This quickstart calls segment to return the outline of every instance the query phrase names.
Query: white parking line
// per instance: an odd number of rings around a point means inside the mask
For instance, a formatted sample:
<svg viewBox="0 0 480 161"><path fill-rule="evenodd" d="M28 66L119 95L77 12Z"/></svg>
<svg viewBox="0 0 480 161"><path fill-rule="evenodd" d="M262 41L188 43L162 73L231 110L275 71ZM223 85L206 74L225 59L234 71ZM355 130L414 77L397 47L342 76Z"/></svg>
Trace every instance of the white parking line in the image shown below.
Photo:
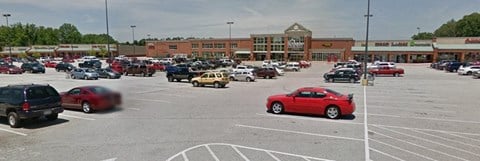
<svg viewBox="0 0 480 161"><path fill-rule="evenodd" d="M158 89L154 90L148 91L135 92L135 94L141 94L152 93L165 91L168 89Z"/></svg>
<svg viewBox="0 0 480 161"><path fill-rule="evenodd" d="M371 148L369 149L373 151L389 157L399 161L406 161L404 160L399 158L392 155L378 150L373 148Z"/></svg>
<svg viewBox="0 0 480 161"><path fill-rule="evenodd" d="M480 142L480 140L476 139L463 136L455 134L450 133L446 133L446 134L454 136L465 139L473 140L474 141Z"/></svg>
<svg viewBox="0 0 480 161"><path fill-rule="evenodd" d="M278 157L274 156L271 152L267 151L265 152L276 161L281 161Z"/></svg>
<svg viewBox="0 0 480 161"><path fill-rule="evenodd" d="M205 145L205 146L211 155L215 160L216 161L220 161L218 158L210 148L208 145Z"/></svg>
<svg viewBox="0 0 480 161"><path fill-rule="evenodd" d="M364 87L363 85L364 102L364 113L365 111L366 115L364 115L364 123L363 121L364 127L364 144L365 156L365 160L368 161L370 160L369 144L368 135L368 127L367 118L368 114L367 109L367 95L366 90L367 86L365 85Z"/></svg>
<svg viewBox="0 0 480 161"><path fill-rule="evenodd" d="M385 143L378 140L377 140L370 138L370 140L376 142L390 147L395 149L399 150L415 155L429 160L436 161L438 161L434 159L420 154L404 149L401 148L396 146Z"/></svg>
<svg viewBox="0 0 480 161"><path fill-rule="evenodd" d="M357 141L362 141L363 143L363 139L354 138L346 137L337 136L329 135L320 134L314 133L304 132L294 131L278 129L269 128L263 127L253 126L237 124L234 126L240 127L256 129L266 130L269 131L273 131L282 132L291 133L307 135L314 136L318 136L332 138L348 140Z"/></svg>
<svg viewBox="0 0 480 161"><path fill-rule="evenodd" d="M452 146L437 142L427 139L418 137L404 133L389 129L380 127L376 127L378 128L395 133L402 135L411 137L416 139L421 140L435 144L442 146L459 151L473 155L480 157L480 155L479 154L468 151L458 148Z"/></svg>
<svg viewBox="0 0 480 161"><path fill-rule="evenodd" d="M181 153L184 160L185 161L189 161L189 160L185 152L184 152L182 153Z"/></svg>
<svg viewBox="0 0 480 161"><path fill-rule="evenodd" d="M409 109L403 108L387 107L382 107L374 106L370 105L369 108L372 109L370 108L379 109L386 109L399 110L415 112L429 111L433 112L446 113L456 113L456 111L443 110L439 110L423 109Z"/></svg>
<svg viewBox="0 0 480 161"><path fill-rule="evenodd" d="M12 130L1 128L0 127L0 131L3 131L15 134L23 136L27 136L27 134L19 132L17 132Z"/></svg>
<svg viewBox="0 0 480 161"><path fill-rule="evenodd" d="M403 116L391 115L379 114L375 114L369 113L368 115L374 116L387 117L401 118L412 119L417 119L428 120L439 121L452 122L467 123L480 124L480 122L476 121L457 120L451 119L441 119L437 118L419 117L411 117ZM354 113L357 114L362 115L365 113Z"/></svg>
<svg viewBox="0 0 480 161"><path fill-rule="evenodd" d="M173 102L163 100L153 99L134 99L130 98L129 100L143 101L156 102L167 103L171 103Z"/></svg>
<svg viewBox="0 0 480 161"><path fill-rule="evenodd" d="M236 148L236 147L232 145L231 147L246 161L250 161L243 153L238 150L238 148Z"/></svg>
<svg viewBox="0 0 480 161"><path fill-rule="evenodd" d="M140 111L140 109L138 108L126 108L130 110Z"/></svg>
<svg viewBox="0 0 480 161"><path fill-rule="evenodd" d="M60 116L72 118L80 119L85 120L93 121L96 119L83 117L70 115L64 114L60 114Z"/></svg>
<svg viewBox="0 0 480 161"><path fill-rule="evenodd" d="M294 157L311 159L312 160L330 161L334 161L332 160L326 159L313 157L288 153L277 151L270 150L258 148L244 146L231 144L223 143L206 143L208 144L204 144L193 146L182 151L174 155L167 159L167 161L171 161L177 157L181 155L185 155L186 152L197 148L211 146L234 146L238 148L240 148L258 151L262 151L268 153L266 154L271 154L273 155L269 155L273 158L278 161L279 159L272 154L272 153L284 155Z"/></svg>
<svg viewBox="0 0 480 161"><path fill-rule="evenodd" d="M114 161L118 158L112 158L103 160L101 161Z"/></svg>
<svg viewBox="0 0 480 161"><path fill-rule="evenodd" d="M258 114L257 112L257 115L271 117L288 118L302 120L308 120L322 122L327 122L345 124L359 125L363 125L363 123L349 122L348 122L341 120L331 120L319 118L311 118L300 116L279 115L267 114ZM411 127L395 126L390 125L374 124L371 123L367 125L375 126L392 128L401 129L415 130L424 131L438 132L442 133L453 134L458 134L474 136L480 136L480 134L476 133L469 133L453 131L438 130L434 129L416 128ZM473 140L480 141L480 140L473 139Z"/></svg>
<svg viewBox="0 0 480 161"><path fill-rule="evenodd" d="M379 135L392 139L397 140L397 141L405 143L418 147L434 152L448 156L454 158L465 161L467 161L467 159L462 158L452 155L446 153L433 149L420 145L407 141L406 141L402 139L395 138L391 136L389 136L385 134L383 134L379 132L370 130L370 131L375 133L375 134Z"/></svg>
<svg viewBox="0 0 480 161"><path fill-rule="evenodd" d="M474 145L466 143L459 141L458 141L451 139L443 137L430 134L416 130L410 130L412 131L426 135L437 138L444 140L445 140L456 143L464 145L473 147L480 148L480 146L476 145Z"/></svg>

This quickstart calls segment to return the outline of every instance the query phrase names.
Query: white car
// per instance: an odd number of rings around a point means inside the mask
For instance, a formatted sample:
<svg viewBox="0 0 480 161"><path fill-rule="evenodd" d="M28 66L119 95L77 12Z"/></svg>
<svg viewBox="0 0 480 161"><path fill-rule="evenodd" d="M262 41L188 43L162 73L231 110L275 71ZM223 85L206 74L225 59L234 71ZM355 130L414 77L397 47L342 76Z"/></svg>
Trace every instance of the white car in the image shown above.
<svg viewBox="0 0 480 161"><path fill-rule="evenodd" d="M91 60L95 61L99 61L99 59L95 56L86 56L82 57L79 61L81 62L88 61L93 61Z"/></svg>
<svg viewBox="0 0 480 161"><path fill-rule="evenodd" d="M233 72L251 72L255 69L251 68L246 67L248 66L241 65L237 65L236 68L233 69Z"/></svg>
<svg viewBox="0 0 480 161"><path fill-rule="evenodd" d="M300 70L300 66L298 62L289 62L289 64L288 62L284 68L285 71L293 71L298 72Z"/></svg>
<svg viewBox="0 0 480 161"><path fill-rule="evenodd" d="M173 64L173 58L162 58L159 62L163 64Z"/></svg>
<svg viewBox="0 0 480 161"><path fill-rule="evenodd" d="M230 82L231 81L243 81L250 82L255 81L255 75L251 72L247 72L243 71L245 72L235 72L229 75Z"/></svg>
<svg viewBox="0 0 480 161"><path fill-rule="evenodd" d="M374 63L368 66L367 65L367 69L371 69L375 68L384 67L394 68L397 66L392 62L374 62Z"/></svg>
<svg viewBox="0 0 480 161"><path fill-rule="evenodd" d="M460 75L471 75L476 71L480 72L480 66L472 66L464 67L462 66L459 68L457 73Z"/></svg>
<svg viewBox="0 0 480 161"><path fill-rule="evenodd" d="M276 60L264 60L262 64L262 67L272 67L279 66L279 62Z"/></svg>

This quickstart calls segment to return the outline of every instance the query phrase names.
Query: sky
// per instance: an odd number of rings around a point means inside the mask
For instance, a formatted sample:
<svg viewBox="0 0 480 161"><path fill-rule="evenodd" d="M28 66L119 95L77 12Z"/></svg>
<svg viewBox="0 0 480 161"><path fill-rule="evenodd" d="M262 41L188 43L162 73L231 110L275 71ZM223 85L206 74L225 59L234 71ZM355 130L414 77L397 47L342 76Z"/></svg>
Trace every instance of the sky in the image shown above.
<svg viewBox="0 0 480 161"><path fill-rule="evenodd" d="M357 40L364 40L366 31L367 0L107 0L110 35L121 42L133 40L132 30L130 26L135 25L135 39L150 38L182 37L217 38L229 38L229 27L226 22L233 21L231 28L232 38L249 38L251 34L259 34L282 33L287 28L296 22L311 30L314 38L353 38ZM370 20L370 29L369 40L399 40L408 39L418 32L432 32L444 23L451 19L459 20L464 16L480 10L480 0L371 0L370 11L373 16ZM70 23L76 26L82 34L92 33L99 34L106 33L105 10L105 0L0 0L0 14L8 13L12 15L9 19L9 23L32 23L37 25L57 28L64 23ZM1 17L0 24L5 25L5 18Z"/></svg>

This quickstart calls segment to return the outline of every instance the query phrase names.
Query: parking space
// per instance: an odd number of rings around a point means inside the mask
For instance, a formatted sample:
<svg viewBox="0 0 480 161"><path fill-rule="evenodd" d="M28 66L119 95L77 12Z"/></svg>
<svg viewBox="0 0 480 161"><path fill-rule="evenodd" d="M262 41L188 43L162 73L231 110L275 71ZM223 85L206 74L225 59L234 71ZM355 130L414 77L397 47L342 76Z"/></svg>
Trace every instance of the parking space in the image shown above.
<svg viewBox="0 0 480 161"><path fill-rule="evenodd" d="M53 158L69 158L73 160L104 160L110 158L117 160L364 160L363 119L364 114L363 87L358 83L326 83L321 76L334 65L322 62L314 62L313 67L297 72L289 72L275 79L258 79L254 82L231 82L224 89L193 87L189 82L168 82L165 77L165 73L159 72L152 77L123 76L118 80L78 80L66 79L64 73L48 69L46 74L0 75L1 85L20 83L48 83L61 92L82 85L102 85L123 93L123 105L117 109L89 114L73 110L67 110L55 121L31 121L23 128L13 129L8 126L5 118L0 119L0 160L46 160ZM368 124L371 160L480 160L480 129L476 128L480 123L476 91L480 91L479 80L427 68L428 64L399 64L407 73L401 77L382 76L375 79L375 85L367 87ZM353 115L337 120L333 120L320 116L293 114L284 114L278 115L266 113L265 100L269 95L287 93L304 86L325 87L330 88L342 93L353 93L357 109ZM25 153L43 154L39 155L17 156Z"/></svg>

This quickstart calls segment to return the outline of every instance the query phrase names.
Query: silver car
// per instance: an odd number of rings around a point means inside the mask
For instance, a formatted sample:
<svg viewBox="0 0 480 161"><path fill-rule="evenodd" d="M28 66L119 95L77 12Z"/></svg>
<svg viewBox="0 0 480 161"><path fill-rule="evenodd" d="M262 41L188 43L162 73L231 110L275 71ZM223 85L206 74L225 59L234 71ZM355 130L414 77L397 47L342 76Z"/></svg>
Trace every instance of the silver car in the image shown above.
<svg viewBox="0 0 480 161"><path fill-rule="evenodd" d="M83 68L77 68L71 71L71 78L74 79L85 79L85 80L89 79L93 79L97 80L99 78L99 74L93 69Z"/></svg>
<svg viewBox="0 0 480 161"><path fill-rule="evenodd" d="M241 72L232 72L234 73L230 74L229 79L232 81L246 81L248 82L255 81L255 75L251 72L243 71Z"/></svg>

